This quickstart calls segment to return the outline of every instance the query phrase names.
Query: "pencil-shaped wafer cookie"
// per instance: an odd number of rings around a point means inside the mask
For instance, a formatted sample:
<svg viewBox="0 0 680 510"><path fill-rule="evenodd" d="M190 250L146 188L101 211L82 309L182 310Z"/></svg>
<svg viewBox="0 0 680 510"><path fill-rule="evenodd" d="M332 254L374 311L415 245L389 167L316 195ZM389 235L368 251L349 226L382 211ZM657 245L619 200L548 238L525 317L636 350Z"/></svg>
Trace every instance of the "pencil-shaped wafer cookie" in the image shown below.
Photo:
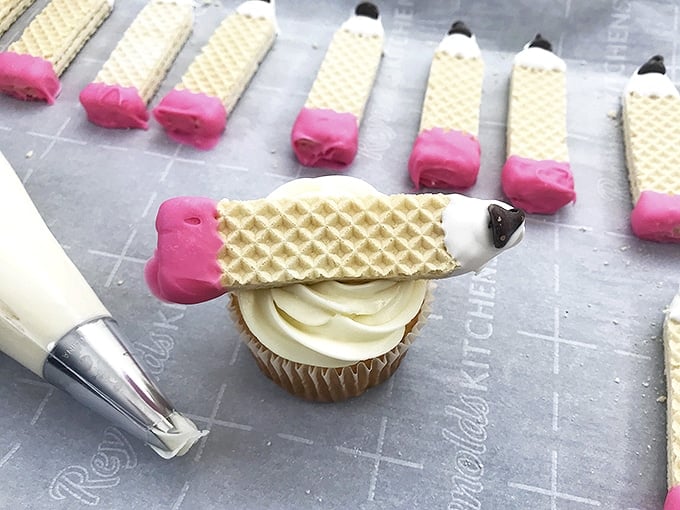
<svg viewBox="0 0 680 510"><path fill-rule="evenodd" d="M662 56L655 56L637 70L630 79L623 95L623 122L625 149L631 192L634 206L631 216L632 231L640 238L663 242L680 242L680 94L666 74Z"/></svg>
<svg viewBox="0 0 680 510"><path fill-rule="evenodd" d="M356 7L355 12L335 33L305 103L294 124L291 136L292 147L302 165L339 169L351 163L356 155L358 144L358 129L373 86L383 51L384 32L377 7L369 2L363 2Z"/></svg>
<svg viewBox="0 0 680 510"><path fill-rule="evenodd" d="M552 214L575 199L574 182L569 163L566 124L566 63L553 53L549 42L539 35L515 56L511 80L507 128L507 159L502 171L502 183L503 191L513 204L531 213Z"/></svg>
<svg viewBox="0 0 680 510"><path fill-rule="evenodd" d="M157 216L158 246L145 271L146 281L156 296L166 300L185 304L206 301L231 290L334 280L411 279L440 278L478 270L491 259L520 241L524 233L524 213L500 202L480 200L459 195L429 194L386 195L380 194L334 195L310 194L294 198L278 196L246 201L224 200L217 202L207 198L183 197L168 200L161 205Z"/></svg>
<svg viewBox="0 0 680 510"><path fill-rule="evenodd" d="M156 119L165 129L169 137L178 142L188 144L203 149L209 149L215 146L225 128L227 119L274 42L277 30L274 4L264 0L249 0L239 5L236 11L225 18L187 70L178 85L163 98L153 112Z"/></svg>
<svg viewBox="0 0 680 510"><path fill-rule="evenodd" d="M0 37L29 6L34 3L35 0L0 0Z"/></svg>
<svg viewBox="0 0 680 510"><path fill-rule="evenodd" d="M473 185L476 181L480 165L480 147L478 139L479 115L484 67L480 51L474 36L462 22L456 21L436 49L432 62L423 107L419 132L408 163L409 173L416 188L421 187L464 189Z"/></svg>
<svg viewBox="0 0 680 510"><path fill-rule="evenodd" d="M93 82L84 88L80 95L80 100L86 111L89 120L98 125L109 128L147 128L149 116L147 106L191 32L193 21L193 7L192 0L151 0L138 14L96 76Z"/></svg>
<svg viewBox="0 0 680 510"><path fill-rule="evenodd" d="M663 335L664 339L665 369L667 384L667 448L668 466L667 471L669 492L663 510L680 510L680 288L668 310L665 318Z"/></svg>
<svg viewBox="0 0 680 510"><path fill-rule="evenodd" d="M61 88L59 77L84 45L111 12L115 0L52 0L31 22L26 28L19 39L11 44L6 52L0 53L0 91L23 100L40 100L52 105Z"/></svg>

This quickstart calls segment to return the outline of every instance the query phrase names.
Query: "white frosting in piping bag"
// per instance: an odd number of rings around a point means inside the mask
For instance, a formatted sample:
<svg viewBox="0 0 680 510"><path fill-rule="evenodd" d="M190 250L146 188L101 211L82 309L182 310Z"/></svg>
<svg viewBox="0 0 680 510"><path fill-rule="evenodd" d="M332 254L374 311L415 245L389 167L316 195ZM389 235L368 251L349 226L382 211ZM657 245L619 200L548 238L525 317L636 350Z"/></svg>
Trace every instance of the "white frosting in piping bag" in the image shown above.
<svg viewBox="0 0 680 510"><path fill-rule="evenodd" d="M0 252L0 346L1 350L41 377L43 364L51 344L58 340L74 327L92 319L111 316L48 229L9 163L0 152L0 237L3 241L3 247Z"/></svg>
<svg viewBox="0 0 680 510"><path fill-rule="evenodd" d="M464 34L454 33L455 34L446 35L438 46L436 51L441 51L450 54L450 55L465 58L479 58L481 55L480 49L476 41L475 36L469 37Z"/></svg>
<svg viewBox="0 0 680 510"><path fill-rule="evenodd" d="M562 72L566 71L566 62L552 52L539 47L529 47L528 43L523 50L515 55L514 61L514 65L539 69L563 71Z"/></svg>
<svg viewBox="0 0 680 510"><path fill-rule="evenodd" d="M81 274L64 252L45 224L13 169L0 152L0 238L4 243L0 253L0 349L42 378L46 358L57 342L74 328L100 317L110 317L109 313ZM170 450L166 451L151 446L164 459L183 454L205 433L199 432L193 423L174 411L159 428L149 427L149 432L156 434Z"/></svg>
<svg viewBox="0 0 680 510"><path fill-rule="evenodd" d="M673 83L667 75L653 72L640 75L636 71L629 80L624 90L624 95L635 93L642 96L657 97L663 97L667 96L680 97L680 94Z"/></svg>
<svg viewBox="0 0 680 510"><path fill-rule="evenodd" d="M458 275L473 271L477 272L488 262L502 252L513 247L521 241L525 232L524 224L512 235L504 248L494 248L489 222L488 206L495 203L507 209L512 209L508 204L493 200L482 200L452 193L450 203L445 209L442 216L442 224L445 234L445 245L449 254L456 259L460 265L453 274Z"/></svg>

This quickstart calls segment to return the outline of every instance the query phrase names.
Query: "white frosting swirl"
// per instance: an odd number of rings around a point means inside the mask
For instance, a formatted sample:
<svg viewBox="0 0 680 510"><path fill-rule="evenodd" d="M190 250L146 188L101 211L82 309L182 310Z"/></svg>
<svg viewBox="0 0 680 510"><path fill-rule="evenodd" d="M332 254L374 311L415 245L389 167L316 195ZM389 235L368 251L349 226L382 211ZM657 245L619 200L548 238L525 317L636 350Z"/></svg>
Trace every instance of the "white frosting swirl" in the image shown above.
<svg viewBox="0 0 680 510"><path fill-rule="evenodd" d="M308 365L337 368L351 365L359 361L379 356L393 349L403 338L406 325L419 313L427 292L427 282L422 280L398 282L381 280L362 283L345 283L330 281L310 285L296 284L280 288L239 291L237 295L240 312L248 328L255 337L272 352L286 359ZM275 190L269 197L379 193L374 188L362 180L346 176L329 176L316 178L294 180Z"/></svg>
<svg viewBox="0 0 680 510"><path fill-rule="evenodd" d="M455 57L468 58L479 58L481 55L480 49L473 34L470 38L464 34L454 33L455 34L446 35L439 44L436 51L444 52Z"/></svg>
<svg viewBox="0 0 680 510"><path fill-rule="evenodd" d="M354 33L362 35L384 37L384 29L380 19L374 19L367 16L361 16L353 15L341 25L341 29Z"/></svg>
<svg viewBox="0 0 680 510"><path fill-rule="evenodd" d="M492 233L489 227L489 217L488 208L492 203L507 209L512 209L509 205L499 201L478 199L452 193L450 200L442 215L442 225L445 235L444 241L447 251L461 265L452 274L459 275L472 271L477 272L481 270L485 264L502 252L513 247L522 240L525 232L525 225L523 224L515 231L503 248L496 248L493 244Z"/></svg>
<svg viewBox="0 0 680 510"><path fill-rule="evenodd" d="M524 49L515 55L514 61L514 65L538 69L555 70L565 72L566 70L566 62L552 52L539 47L530 47L527 45Z"/></svg>
<svg viewBox="0 0 680 510"><path fill-rule="evenodd" d="M667 96L680 97L677 89L668 76L664 74L656 73L637 74L637 69L629 80L624 91L624 95L628 95L632 92L642 96L657 97L663 97Z"/></svg>

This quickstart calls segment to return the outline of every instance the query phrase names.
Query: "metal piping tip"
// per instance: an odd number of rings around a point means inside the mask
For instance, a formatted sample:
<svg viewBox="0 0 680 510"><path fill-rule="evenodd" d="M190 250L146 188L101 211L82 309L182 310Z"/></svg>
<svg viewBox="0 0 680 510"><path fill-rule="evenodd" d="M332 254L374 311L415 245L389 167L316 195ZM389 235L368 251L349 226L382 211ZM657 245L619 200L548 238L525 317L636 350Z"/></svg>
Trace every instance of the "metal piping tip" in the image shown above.
<svg viewBox="0 0 680 510"><path fill-rule="evenodd" d="M178 413L133 358L122 341L124 337L113 319L106 317L87 322L73 329L53 345L43 366L43 378L72 396L78 401L102 415L121 428L143 441L165 459L186 453L195 442L208 432L200 430L188 419Z"/></svg>

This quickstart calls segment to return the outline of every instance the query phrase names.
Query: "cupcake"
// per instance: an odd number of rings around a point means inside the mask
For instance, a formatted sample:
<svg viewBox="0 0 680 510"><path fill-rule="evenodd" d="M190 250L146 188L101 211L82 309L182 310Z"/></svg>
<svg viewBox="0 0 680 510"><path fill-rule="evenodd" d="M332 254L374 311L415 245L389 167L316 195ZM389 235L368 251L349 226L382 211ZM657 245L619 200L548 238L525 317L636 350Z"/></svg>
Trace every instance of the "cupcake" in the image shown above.
<svg viewBox="0 0 680 510"><path fill-rule="evenodd" d="M428 315L432 284L424 280L402 281L375 280L364 282L348 282L328 281L309 285L295 284L282 287L232 292L230 304L233 318L241 329L242 337L263 373L291 394L313 401L336 402L360 395L369 388L387 380L397 369ZM345 176L329 176L312 179L300 179L287 183L273 192L269 197L379 193L373 187L361 180Z"/></svg>

